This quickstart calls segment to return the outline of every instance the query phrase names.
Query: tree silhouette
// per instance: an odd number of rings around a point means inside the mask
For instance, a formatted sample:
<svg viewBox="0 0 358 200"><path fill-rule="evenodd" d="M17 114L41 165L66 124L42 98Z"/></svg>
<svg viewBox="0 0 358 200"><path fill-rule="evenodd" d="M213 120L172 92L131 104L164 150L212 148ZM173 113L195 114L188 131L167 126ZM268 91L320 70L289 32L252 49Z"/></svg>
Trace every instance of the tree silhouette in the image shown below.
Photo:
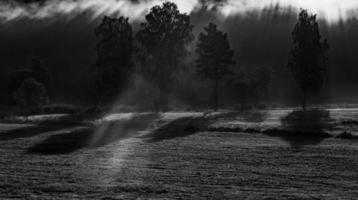
<svg viewBox="0 0 358 200"><path fill-rule="evenodd" d="M214 102L213 107L216 111L218 107L218 88L220 80L230 73L228 67L236 62L233 61L233 50L231 50L230 45L228 41L227 34L217 29L217 27L214 23L210 23L205 29L204 27L205 33L200 33L196 51L198 55L197 64L197 71L198 75L205 79L209 79L214 81L213 96L213 100Z"/></svg>
<svg viewBox="0 0 358 200"><path fill-rule="evenodd" d="M261 98L269 98L274 74L273 70L271 66L263 65L264 66L258 65L260 66L249 66L241 69L234 74L229 82L233 86L235 90L239 91L236 96L238 97L241 102L242 108L246 108L248 102L251 102L253 105L258 104Z"/></svg>
<svg viewBox="0 0 358 200"><path fill-rule="evenodd" d="M128 21L128 18L121 17L119 18L112 18L105 16L102 21L102 22L95 30L95 34L99 40L96 46L97 54L97 59L95 64L97 80L96 81L96 92L98 99L98 104L104 103L108 103L121 93L128 82L130 74L133 71L134 65L132 61L133 45L133 37L132 28Z"/></svg>
<svg viewBox="0 0 358 200"><path fill-rule="evenodd" d="M31 77L35 79L36 81L40 83L45 87L47 93L48 91L49 93L49 87L50 77L49 73L47 69L42 63L42 61L38 58L33 58L31 62L31 64L29 68L31 72Z"/></svg>
<svg viewBox="0 0 358 200"><path fill-rule="evenodd" d="M47 95L46 90L43 84L37 81L33 78L29 78L24 80L19 88L13 93L13 97L17 104L23 107L28 109L35 108L42 106L48 103L49 100Z"/></svg>
<svg viewBox="0 0 358 200"><path fill-rule="evenodd" d="M136 35L140 46L139 53L142 63L141 71L146 79L153 83L160 91L160 95L153 102L156 110L167 109L168 100L168 96L171 90L172 84L175 79L175 75L179 67L179 63L188 52L186 46L189 43L194 39L192 32L193 26L190 21L190 17L186 14L180 13L176 4L170 2L166 2L161 6L155 6L151 9L150 13L146 15L146 22L141 24L141 29Z"/></svg>
<svg viewBox="0 0 358 200"><path fill-rule="evenodd" d="M49 87L50 77L47 68L43 66L42 61L38 58L32 58L31 63L27 68L21 70L17 70L10 73L9 76L10 81L9 86L9 102L11 105L16 104L16 102L13 95L16 90L18 90L23 83L25 79L33 79L37 82L44 86L46 93L49 89Z"/></svg>
<svg viewBox="0 0 358 200"><path fill-rule="evenodd" d="M307 93L311 91L317 91L322 87L323 83L323 71L325 71L327 63L326 52L328 49L328 44L326 39L322 40L318 24L316 20L316 15L309 15L306 10L302 10L299 15L299 19L292 32L293 46L292 50L290 51L290 55L288 63L288 68L292 71L294 78L297 82L303 93L302 107L305 112L306 106Z"/></svg>

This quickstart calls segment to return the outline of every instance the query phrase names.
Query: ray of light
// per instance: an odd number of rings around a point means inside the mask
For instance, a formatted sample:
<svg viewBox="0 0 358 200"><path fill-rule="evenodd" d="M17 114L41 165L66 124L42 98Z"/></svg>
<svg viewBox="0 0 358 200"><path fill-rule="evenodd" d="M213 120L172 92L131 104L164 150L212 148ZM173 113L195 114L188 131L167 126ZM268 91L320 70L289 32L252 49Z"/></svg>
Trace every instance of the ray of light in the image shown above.
<svg viewBox="0 0 358 200"><path fill-rule="evenodd" d="M272 1L264 0L243 0L239 1L233 0L228 0L226 4L222 5L219 10L225 16L236 15L234 14L243 13L249 10L260 9L274 5L279 5L282 7L291 7L295 9L307 9L311 12L319 14L322 19L325 19L329 22L336 22L341 19L346 19L351 12L357 11L358 7L358 1L352 0L290 0L270 0Z"/></svg>
<svg viewBox="0 0 358 200"><path fill-rule="evenodd" d="M71 17L83 12L90 11L93 18L103 15L124 15L132 20L143 19L144 15L152 6L161 4L165 0L147 0L143 1L117 0L67 0L50 0L45 3L41 4L34 3L30 4L24 4L4 2L0 2L0 21L5 22L17 19L25 18L34 19L45 19L51 17L55 17L59 14ZM206 5L206 9L216 7L218 12L224 16L228 16L240 14L245 14L246 11L259 10L265 7L277 4L283 7L288 6L292 7L296 9L303 8L307 9L312 12L318 13L320 17L325 19L329 22L334 22L347 17L347 13L358 10L358 1L354 0L230 0L222 1L219 5L216 1L184 0L170 0L177 4L179 9L183 12L189 13L194 12Z"/></svg>

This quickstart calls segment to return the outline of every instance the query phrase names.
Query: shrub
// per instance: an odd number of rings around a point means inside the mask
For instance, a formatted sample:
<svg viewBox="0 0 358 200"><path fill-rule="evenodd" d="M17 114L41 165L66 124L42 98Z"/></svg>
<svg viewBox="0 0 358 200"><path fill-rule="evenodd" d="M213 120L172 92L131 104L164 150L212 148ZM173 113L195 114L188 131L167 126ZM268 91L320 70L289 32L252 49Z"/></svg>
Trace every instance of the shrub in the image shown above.
<svg viewBox="0 0 358 200"><path fill-rule="evenodd" d="M330 113L326 110L314 109L306 111L296 110L290 113L286 116L281 119L281 122L284 127L295 130L317 132L321 132L325 130L330 130L332 127L332 123L331 125L332 120L330 117Z"/></svg>
<svg viewBox="0 0 358 200"><path fill-rule="evenodd" d="M257 105L257 108L260 110L264 110L268 109L268 106L264 104L260 103L262 104Z"/></svg>
<svg viewBox="0 0 358 200"><path fill-rule="evenodd" d="M46 105L42 107L41 108L41 113L44 114L74 114L79 112L79 109L71 105L65 104L54 104L52 105Z"/></svg>
<svg viewBox="0 0 358 200"><path fill-rule="evenodd" d="M85 114L99 114L104 112L104 109L96 106L91 106L93 107L86 108L84 111Z"/></svg>
<svg viewBox="0 0 358 200"><path fill-rule="evenodd" d="M49 101L45 87L34 79L32 78L28 78L23 81L20 86L13 94L14 99L17 105L27 109L31 109L38 108L43 105L46 105Z"/></svg>

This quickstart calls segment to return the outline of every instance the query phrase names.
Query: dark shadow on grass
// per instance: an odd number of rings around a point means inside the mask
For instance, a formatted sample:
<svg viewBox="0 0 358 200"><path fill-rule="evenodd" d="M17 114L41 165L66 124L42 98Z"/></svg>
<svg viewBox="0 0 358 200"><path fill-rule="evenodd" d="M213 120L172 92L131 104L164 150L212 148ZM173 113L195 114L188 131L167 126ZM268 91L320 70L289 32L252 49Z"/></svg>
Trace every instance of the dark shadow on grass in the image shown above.
<svg viewBox="0 0 358 200"><path fill-rule="evenodd" d="M100 114L88 114L84 113L82 114L70 114L52 115L46 116L44 117L40 115L39 116L21 117L10 117L5 119L1 119L0 121L1 123L12 124L26 124L47 125L56 125L67 126L86 125L93 121L102 117L102 115Z"/></svg>
<svg viewBox="0 0 358 200"><path fill-rule="evenodd" d="M0 135L0 140L10 140L20 138L26 138L31 137L42 134L48 132L62 130L60 129L66 128L66 126L62 126L46 125L33 125L35 126L31 126L13 129L8 131L1 132Z"/></svg>
<svg viewBox="0 0 358 200"><path fill-rule="evenodd" d="M51 155L60 154L67 154L83 148L93 148L102 146L124 139L137 136L141 130L144 130L150 126L156 120L158 116L154 114L137 116L136 116L129 120L110 121L104 122L97 126L92 126L81 128L63 133L49 136L49 137L40 143L33 146L28 149L28 153L37 154Z"/></svg>
<svg viewBox="0 0 358 200"><path fill-rule="evenodd" d="M28 149L28 153L39 154L49 155L54 154L65 154L73 152L81 148L82 148L86 147L89 141L89 140L95 131L95 129L91 127L87 127L89 128L84 128L76 130L71 131L66 133L58 134L49 136L48 138L40 143L33 146Z"/></svg>
<svg viewBox="0 0 358 200"><path fill-rule="evenodd" d="M358 135L356 135L350 132L344 131L342 133L336 136L336 138L350 140L358 141Z"/></svg>
<svg viewBox="0 0 358 200"><path fill-rule="evenodd" d="M208 116L206 117L212 121L223 120L238 120L244 122L257 123L265 121L267 117L267 112L265 111L261 111L249 110L251 111L237 112L228 112L217 114L212 116Z"/></svg>
<svg viewBox="0 0 358 200"><path fill-rule="evenodd" d="M100 114L67 114L69 115L64 115L60 117L52 119L47 119L36 122L32 122L39 125L57 125L68 126L72 126L89 125L91 121L93 121L102 117Z"/></svg>
<svg viewBox="0 0 358 200"><path fill-rule="evenodd" d="M200 131L205 131L208 129L209 121L208 119L203 116L204 117L185 117L177 119L171 121L166 123L153 131L149 134L144 137L150 142L154 142L171 139L179 137L185 137L196 133Z"/></svg>
<svg viewBox="0 0 358 200"><path fill-rule="evenodd" d="M30 126L18 128L7 131L0 132L0 140L10 140L18 138L25 138L34 136L42 134L47 132L58 131L62 129L68 129L73 128L77 126L89 126L91 120L93 121L99 117L98 115L78 114L71 115L64 115L59 117L47 119L36 121L29 121L29 123L33 125Z"/></svg>
<svg viewBox="0 0 358 200"><path fill-rule="evenodd" d="M209 120L214 123L219 121L238 122L243 123L239 125L223 126L209 126L207 130L211 132L237 132L256 133L260 133L261 131L260 127L254 125L265 121L266 120L268 115L266 111L255 111L249 110L251 111L239 112L231 112L223 113L216 115L208 117L208 121Z"/></svg>
<svg viewBox="0 0 358 200"><path fill-rule="evenodd" d="M291 112L286 116L281 119L281 128L276 129L272 129L264 131L264 133L273 136L279 137L283 140L289 143L291 147L295 149L299 149L303 146L308 145L317 145L323 141L326 138L332 137L333 136L327 132L333 129L332 120L330 117L329 111L317 109L313 109L305 112L299 110Z"/></svg>
<svg viewBox="0 0 358 200"><path fill-rule="evenodd" d="M251 112L245 112L242 117L244 119L242 120L246 122L259 123L265 121L267 117L267 113L263 111L253 111Z"/></svg>

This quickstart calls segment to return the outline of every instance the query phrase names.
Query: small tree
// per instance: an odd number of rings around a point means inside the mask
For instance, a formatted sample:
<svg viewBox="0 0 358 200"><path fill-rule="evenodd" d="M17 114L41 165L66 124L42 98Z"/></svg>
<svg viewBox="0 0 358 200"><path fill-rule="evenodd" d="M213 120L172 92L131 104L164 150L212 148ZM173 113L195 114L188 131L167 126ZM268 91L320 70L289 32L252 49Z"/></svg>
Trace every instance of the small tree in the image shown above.
<svg viewBox="0 0 358 200"><path fill-rule="evenodd" d="M30 78L24 80L19 88L14 92L13 96L16 103L24 108L30 109L39 107L48 103L49 100L44 85L32 78Z"/></svg>
<svg viewBox="0 0 358 200"><path fill-rule="evenodd" d="M133 46L133 37L132 28L128 21L128 18L121 17L119 18L112 18L105 16L103 19L101 24L95 29L95 33L99 41L96 46L97 54L97 60L95 64L96 70L96 93L98 97L98 103L101 103L111 101L120 94L128 82L130 74L134 71L134 65L132 60Z"/></svg>
<svg viewBox="0 0 358 200"><path fill-rule="evenodd" d="M265 65L253 66L249 65L247 66L243 66L235 70L231 75L228 84L236 91L235 96L241 103L242 108L246 108L248 102L255 104L259 103L259 102L263 97L266 101L270 97L270 93L274 72L271 66Z"/></svg>
<svg viewBox="0 0 358 200"><path fill-rule="evenodd" d="M33 58L32 60L29 68L31 72L33 78L38 82L44 85L45 88L48 89L49 79L50 79L48 71L43 65L40 59L36 58Z"/></svg>
<svg viewBox="0 0 358 200"><path fill-rule="evenodd" d="M259 66L254 70L254 74L251 87L251 91L254 98L254 103L258 103L259 99L263 97L267 97L269 96L269 92L272 85L273 73L273 69L269 66Z"/></svg>
<svg viewBox="0 0 358 200"><path fill-rule="evenodd" d="M328 44L326 39L322 40L318 24L316 20L316 15L309 15L306 10L302 10L299 15L299 19L292 32L293 46L292 50L290 51L290 55L288 63L288 68L291 69L294 78L297 82L303 93L302 109L305 111L306 109L306 105L307 93L311 91L317 91L322 87L323 83L323 71L325 71L327 63L326 52L328 49Z"/></svg>
<svg viewBox="0 0 358 200"><path fill-rule="evenodd" d="M198 54L197 65L197 74L204 79L209 79L214 81L213 94L213 100L214 102L213 107L216 112L218 105L218 91L219 83L226 75L230 73L228 67L236 62L233 61L233 52L228 41L227 34L217 29L217 27L214 23L210 23L205 29L204 27L205 33L199 33L199 40L197 45L196 52Z"/></svg>
<svg viewBox="0 0 358 200"><path fill-rule="evenodd" d="M193 26L191 24L189 15L180 13L176 4L170 2L166 2L161 6L155 6L151 9L150 13L146 15L146 22L141 24L141 29L136 36L140 45L139 58L141 58L142 64L141 71L145 78L154 84L158 88L160 93L159 97L154 100L154 105L156 110L163 109L167 109L168 98L176 73L183 58L188 52L186 45L192 41L194 37L192 33Z"/></svg>
<svg viewBox="0 0 358 200"><path fill-rule="evenodd" d="M43 66L41 60L37 58L33 58L30 63L29 67L25 68L25 69L14 71L9 74L10 83L9 84L9 103L12 105L16 104L15 100L13 95L15 91L19 89L24 80L32 78L43 85L45 87L46 91L49 91L49 87L50 77L47 68Z"/></svg>

